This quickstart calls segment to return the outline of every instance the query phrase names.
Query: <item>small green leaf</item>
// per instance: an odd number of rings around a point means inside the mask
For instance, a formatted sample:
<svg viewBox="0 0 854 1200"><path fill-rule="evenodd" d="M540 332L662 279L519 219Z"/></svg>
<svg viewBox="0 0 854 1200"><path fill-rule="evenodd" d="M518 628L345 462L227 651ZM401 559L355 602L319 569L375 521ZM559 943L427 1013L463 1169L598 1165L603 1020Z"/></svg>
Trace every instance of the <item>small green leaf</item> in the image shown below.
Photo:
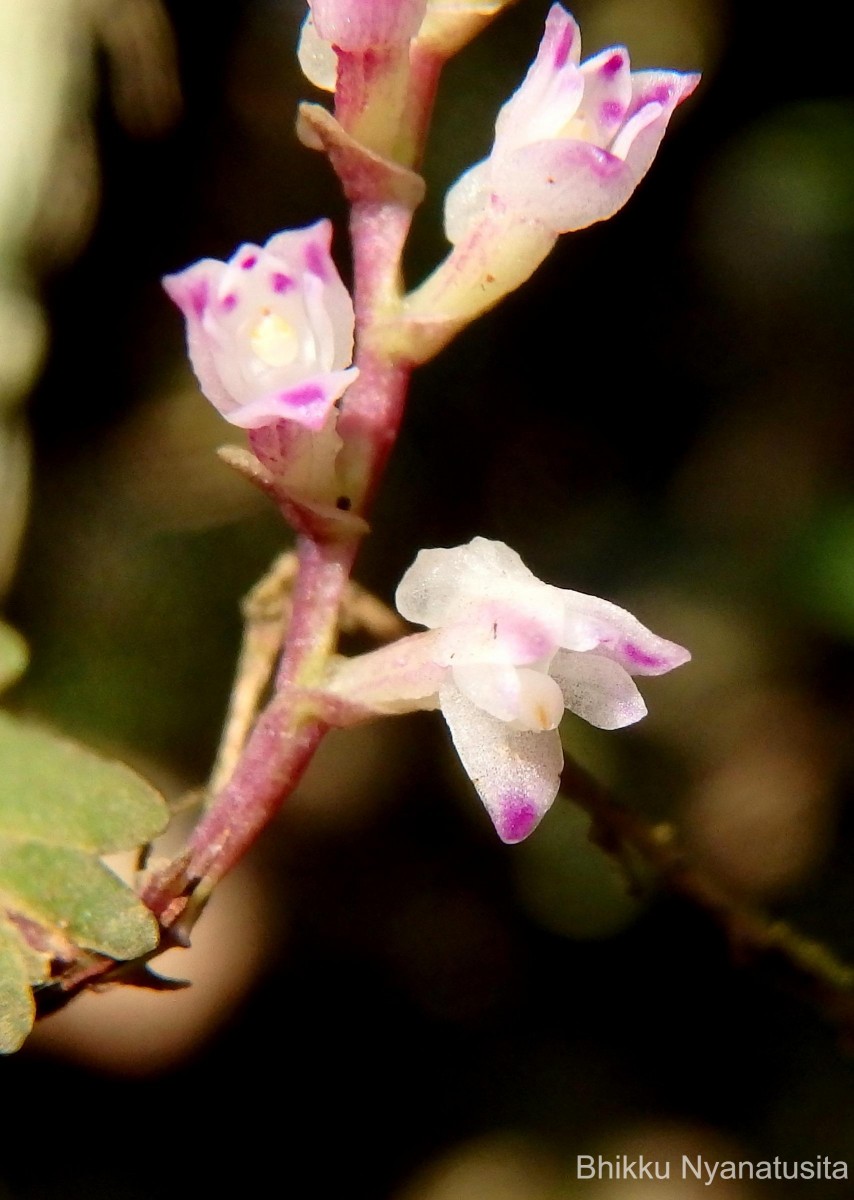
<svg viewBox="0 0 854 1200"><path fill-rule="evenodd" d="M28 653L26 644L19 634L4 622L0 621L0 691L17 680L26 668L28 661Z"/></svg>
<svg viewBox="0 0 854 1200"><path fill-rule="evenodd" d="M17 938L8 928L0 923L0 1053L12 1053L20 1047L29 1033L34 1020L35 1008L33 997L29 985L28 972L24 956Z"/></svg>
<svg viewBox="0 0 854 1200"><path fill-rule="evenodd" d="M29 986L50 981L52 961L69 962L79 948L120 960L135 959L157 948L158 923L132 891L98 859L98 854L138 847L164 829L169 815L163 797L127 766L101 757L40 727L0 714L0 1054L17 1049L32 1026L34 1008Z"/></svg>
<svg viewBox="0 0 854 1200"><path fill-rule="evenodd" d="M124 764L99 758L95 753L35 726L0 713L0 838L43 842L52 845L72 846L93 853L106 853L145 844L165 827L169 817L165 803L155 789Z"/></svg>
<svg viewBox="0 0 854 1200"><path fill-rule="evenodd" d="M135 958L154 949L158 940L157 924L153 917L129 889L100 861L76 849L32 843L6 842L0 838L0 898L6 896L6 906L45 927L57 929L75 944L120 960Z"/></svg>

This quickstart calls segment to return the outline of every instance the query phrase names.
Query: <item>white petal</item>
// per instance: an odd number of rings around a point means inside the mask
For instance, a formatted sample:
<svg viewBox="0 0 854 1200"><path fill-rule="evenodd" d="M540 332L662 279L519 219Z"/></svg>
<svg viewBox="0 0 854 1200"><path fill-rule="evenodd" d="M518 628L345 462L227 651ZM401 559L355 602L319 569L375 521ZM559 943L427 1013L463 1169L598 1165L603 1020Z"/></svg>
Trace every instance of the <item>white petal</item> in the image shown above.
<svg viewBox="0 0 854 1200"><path fill-rule="evenodd" d="M301 29L297 53L300 66L307 79L318 88L331 92L335 91L337 79L337 57L330 43L321 38L315 27L310 10Z"/></svg>
<svg viewBox="0 0 854 1200"><path fill-rule="evenodd" d="M563 715L565 705L560 688L551 677L542 670L489 663L472 663L452 668L452 677L461 692L478 707L497 719L513 724L514 728L539 732L557 728Z"/></svg>
<svg viewBox="0 0 854 1200"><path fill-rule="evenodd" d="M478 792L502 840L509 843L521 841L531 833L552 803L558 791L563 755L559 736L556 730L539 733L516 730L484 712L463 695L453 683L446 683L439 692L440 704L462 764Z"/></svg>
<svg viewBox="0 0 854 1200"><path fill-rule="evenodd" d="M408 620L431 627L439 626L462 604L485 595L506 594L509 585L520 585L540 589L544 586L525 566L518 554L501 542L475 537L470 543L458 547L421 550L411 567L405 572L396 591L395 602L399 612Z"/></svg>
<svg viewBox="0 0 854 1200"><path fill-rule="evenodd" d="M561 650L555 657L550 667L550 673L562 690L566 707L596 727L604 729L622 728L641 719L647 712L646 706L632 679L624 669L611 659L595 654Z"/></svg>
<svg viewBox="0 0 854 1200"><path fill-rule="evenodd" d="M444 226L447 239L453 246L461 241L472 225L484 213L489 201L489 161L485 160L470 168L460 176L447 192L444 205Z"/></svg>

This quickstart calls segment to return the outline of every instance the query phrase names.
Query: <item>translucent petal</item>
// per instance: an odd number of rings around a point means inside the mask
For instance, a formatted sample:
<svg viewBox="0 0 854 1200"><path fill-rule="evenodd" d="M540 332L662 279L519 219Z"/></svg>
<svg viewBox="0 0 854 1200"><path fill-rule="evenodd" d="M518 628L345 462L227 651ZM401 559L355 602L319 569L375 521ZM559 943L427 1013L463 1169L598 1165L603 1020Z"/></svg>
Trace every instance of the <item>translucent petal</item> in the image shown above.
<svg viewBox="0 0 854 1200"><path fill-rule="evenodd" d="M518 554L503 543L476 536L471 542L457 547L420 550L411 568L405 572L396 591L395 602L399 611L407 620L432 627L442 624L459 603L487 595L493 596L511 585L543 587L541 583L526 567Z"/></svg>
<svg viewBox="0 0 854 1200"><path fill-rule="evenodd" d="M351 659L339 659L332 670L326 688L331 694L378 712L396 713L437 707L438 693L446 674L446 669L436 664L434 655L436 635L431 632L412 635L380 649Z"/></svg>
<svg viewBox="0 0 854 1200"><path fill-rule="evenodd" d="M472 663L453 667L452 677L460 691L475 705L497 719L511 723L518 729L541 731L558 728L565 706L560 688L545 671L491 663Z"/></svg>
<svg viewBox="0 0 854 1200"><path fill-rule="evenodd" d="M634 190L638 181L630 167L620 159L586 141L562 138L528 145L493 162L492 181L495 192L505 204L526 219L536 221L557 234L583 228L611 216L623 206Z"/></svg>
<svg viewBox="0 0 854 1200"><path fill-rule="evenodd" d="M596 654L562 650L557 653L550 667L550 673L561 689L568 709L598 728L615 729L634 723L646 715L647 709L630 675L614 661Z"/></svg>
<svg viewBox="0 0 854 1200"><path fill-rule="evenodd" d="M556 730L541 732L520 731L489 715L464 696L451 681L440 689L439 701L462 765L474 784L502 840L509 843L521 841L531 833L552 803L558 791L563 755L559 736Z"/></svg>

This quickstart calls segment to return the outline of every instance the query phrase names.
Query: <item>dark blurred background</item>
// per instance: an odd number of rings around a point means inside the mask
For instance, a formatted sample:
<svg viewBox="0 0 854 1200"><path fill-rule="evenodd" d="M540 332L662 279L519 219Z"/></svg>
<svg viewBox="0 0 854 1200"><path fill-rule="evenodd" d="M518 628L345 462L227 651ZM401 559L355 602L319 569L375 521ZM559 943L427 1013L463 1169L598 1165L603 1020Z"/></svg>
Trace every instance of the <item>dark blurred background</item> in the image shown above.
<svg viewBox="0 0 854 1200"><path fill-rule="evenodd" d="M635 65L704 70L702 88L678 111L652 172L624 211L607 223L565 238L535 279L420 373L356 577L386 601L420 546L455 545L479 534L508 541L543 579L613 599L695 654L692 665L644 687L652 714L635 729L605 735L567 717L566 748L642 815L675 820L696 862L729 889L854 961L850 738L854 623L854 495L851 488L854 177L854 110L829 7L803 28L770 4L688 0L577 0L586 56L625 41ZM854 1174L854 1072L836 1028L766 972L734 961L712 919L661 891L631 899L569 799L561 800L528 844L502 847L453 756L441 719L429 713L331 737L294 800L247 865L221 891L190 954L171 952L168 969L197 981L185 994L88 996L42 1026L26 1051L0 1065L7 1100L0 1194L22 1200L232 1195L222 1172L238 1172L240 1195L360 1195L397 1200L677 1200L718 1190L576 1182L575 1154L846 1160ZM183 324L158 287L161 274L329 214L336 222L336 253L347 276L346 215L326 161L297 144L291 126L299 98L322 99L298 72L294 50L304 9L299 0L237 0L202 6L182 0L65 0L66 60L87 65L55 153L58 170L15 270L38 278L50 339L28 408L35 456L28 524L5 614L30 640L34 663L11 703L98 747L126 757L174 797L203 781L214 753L239 641L238 600L288 541L278 517L214 456L231 434L199 395L183 354ZM536 48L547 4L520 0L447 70L425 170L430 188L407 258L413 284L442 255L441 200L446 185L489 148L495 111L520 80ZM727 1195L842 1196L850 1184L729 1185Z"/></svg>

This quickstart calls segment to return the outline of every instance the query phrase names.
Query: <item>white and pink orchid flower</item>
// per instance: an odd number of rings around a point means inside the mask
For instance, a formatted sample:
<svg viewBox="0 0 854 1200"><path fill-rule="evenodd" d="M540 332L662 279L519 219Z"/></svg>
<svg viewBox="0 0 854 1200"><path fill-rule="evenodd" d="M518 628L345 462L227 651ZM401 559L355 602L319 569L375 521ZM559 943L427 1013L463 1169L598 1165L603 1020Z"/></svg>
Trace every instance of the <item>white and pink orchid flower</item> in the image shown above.
<svg viewBox="0 0 854 1200"><path fill-rule="evenodd" d="M446 233L456 245L490 209L507 210L524 219L541 224L555 235L579 229L611 216L624 205L650 167L675 107L695 89L700 75L661 70L631 72L628 50L614 46L580 64L581 37L577 22L558 4L551 6L538 54L521 86L500 111L496 123L494 144L489 157L466 172L447 193L445 211Z"/></svg>
<svg viewBox="0 0 854 1200"><path fill-rule="evenodd" d="M631 676L663 674L691 659L687 650L650 632L628 612L605 600L548 585L535 577L515 552L502 543L477 537L463 547L422 550L397 587L396 604L403 617L429 628L382 649L338 664L326 689L334 696L370 711L390 713L441 707L456 748L502 840L518 843L532 832L556 797L563 756L558 727L565 708L602 729L616 729L640 720L648 710Z"/></svg>
<svg viewBox="0 0 854 1200"><path fill-rule="evenodd" d="M189 356L204 395L231 424L255 431L287 420L314 432L324 428L331 409L358 373L353 366L354 306L330 255L332 224L323 219L312 226L275 234L263 247L244 243L226 263L209 258L163 280L164 288L186 317Z"/></svg>

